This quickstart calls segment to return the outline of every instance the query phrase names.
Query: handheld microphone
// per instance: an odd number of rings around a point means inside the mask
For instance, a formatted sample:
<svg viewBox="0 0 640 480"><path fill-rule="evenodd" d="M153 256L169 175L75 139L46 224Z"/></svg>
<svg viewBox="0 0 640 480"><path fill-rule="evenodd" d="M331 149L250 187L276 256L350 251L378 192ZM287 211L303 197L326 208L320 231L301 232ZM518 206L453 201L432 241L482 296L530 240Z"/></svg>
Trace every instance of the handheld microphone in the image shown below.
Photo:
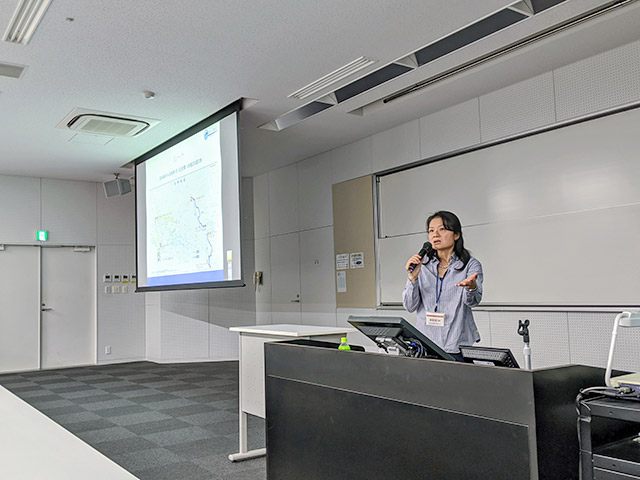
<svg viewBox="0 0 640 480"><path fill-rule="evenodd" d="M428 241L423 244L422 248L418 253L418 257L419 255L422 259L423 258L433 250L432 244ZM413 273L418 264L414 263L413 263L409 265L408 271L409 273Z"/></svg>

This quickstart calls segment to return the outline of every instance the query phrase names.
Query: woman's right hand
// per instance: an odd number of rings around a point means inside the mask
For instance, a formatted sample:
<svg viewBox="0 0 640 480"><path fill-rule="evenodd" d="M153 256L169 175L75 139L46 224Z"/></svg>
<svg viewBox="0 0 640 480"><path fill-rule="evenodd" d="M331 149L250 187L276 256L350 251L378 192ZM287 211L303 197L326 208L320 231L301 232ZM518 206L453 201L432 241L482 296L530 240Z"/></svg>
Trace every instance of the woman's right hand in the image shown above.
<svg viewBox="0 0 640 480"><path fill-rule="evenodd" d="M411 257L407 262L405 268L408 272L411 264L416 264L415 268L414 268L413 272L409 272L409 279L413 282L417 280L420 270L422 266L422 258L416 254Z"/></svg>

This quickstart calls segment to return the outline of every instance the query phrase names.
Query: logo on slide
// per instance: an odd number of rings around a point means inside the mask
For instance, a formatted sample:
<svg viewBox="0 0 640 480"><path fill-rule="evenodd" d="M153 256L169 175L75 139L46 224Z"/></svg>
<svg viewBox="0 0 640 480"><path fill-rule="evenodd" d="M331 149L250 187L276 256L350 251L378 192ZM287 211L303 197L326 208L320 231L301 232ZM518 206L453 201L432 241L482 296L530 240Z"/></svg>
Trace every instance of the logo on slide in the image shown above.
<svg viewBox="0 0 640 480"><path fill-rule="evenodd" d="M206 140L211 136L217 133L218 131L218 127L219 126L215 125L211 127L206 129L204 133L204 139Z"/></svg>

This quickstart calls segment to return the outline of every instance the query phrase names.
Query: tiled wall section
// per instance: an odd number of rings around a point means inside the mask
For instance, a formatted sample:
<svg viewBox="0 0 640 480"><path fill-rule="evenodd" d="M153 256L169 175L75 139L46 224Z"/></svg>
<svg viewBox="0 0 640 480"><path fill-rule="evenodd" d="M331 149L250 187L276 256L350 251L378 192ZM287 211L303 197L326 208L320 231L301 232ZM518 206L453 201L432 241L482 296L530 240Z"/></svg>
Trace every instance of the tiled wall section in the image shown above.
<svg viewBox="0 0 640 480"><path fill-rule="evenodd" d="M295 323L328 325L347 326L348 315L384 315L413 317L402 310L336 309L331 295L335 288L335 269L319 267L316 261L323 262L328 255L326 228L333 224L329 208L331 184L336 183L456 150L640 100L637 78L640 70L640 40L465 102L275 171L254 178L255 234L255 260L257 269L263 271L265 282L256 294L256 323L282 323L295 317ZM573 311L495 311L477 310L474 316L482 337L481 344L508 347L523 364L523 341L517 333L518 319L530 319L532 363L535 368L571 363L605 366L615 312ZM634 354L640 347L640 330L623 328L620 333L614 367L632 371L640 370L640 357ZM294 239L297 233L298 247L282 260L288 266L274 265L273 245L281 244L280 234L286 233ZM285 177L291 179L296 168L298 176L297 190L274 195L274 185ZM375 349L374 345L359 333L349 334L349 341ZM284 306L283 299L290 301L300 295L300 317L293 315L291 305ZM298 214L297 231L293 218L268 218L276 212L288 212L287 216ZM272 302L273 282L279 284L276 290L278 301ZM279 277L284 269L291 274L284 283ZM297 267L300 277L292 274Z"/></svg>

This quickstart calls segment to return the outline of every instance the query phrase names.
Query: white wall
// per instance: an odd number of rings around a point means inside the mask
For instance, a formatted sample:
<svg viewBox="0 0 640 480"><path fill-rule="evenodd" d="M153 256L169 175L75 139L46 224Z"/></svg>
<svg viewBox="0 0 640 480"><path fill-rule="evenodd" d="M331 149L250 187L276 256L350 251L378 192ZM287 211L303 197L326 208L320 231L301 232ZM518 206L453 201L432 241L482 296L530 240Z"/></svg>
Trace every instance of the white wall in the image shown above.
<svg viewBox="0 0 640 480"><path fill-rule="evenodd" d="M269 281L257 297L258 323L296 323L344 326L348 315L400 315L402 310L362 310L336 309L334 289L335 275L332 244L331 184L343 181L501 138L634 102L640 101L637 73L640 68L640 40L459 104L453 104L448 108L286 167L255 177L254 190L256 245L256 262ZM519 319L531 319L533 367L537 368L568 363L605 366L614 312L587 311L479 310L474 314L483 338L482 344L509 347L522 362L522 342L516 331ZM640 357L634 354L640 347L640 332L623 330L614 366L623 369L640 370ZM293 307L285 300L294 300L300 294L300 318L292 313ZM297 169L297 188L284 191L281 185L292 180ZM365 343L365 339L354 334L350 341ZM418 211L417 215L426 217L424 212Z"/></svg>
<svg viewBox="0 0 640 480"><path fill-rule="evenodd" d="M36 245L35 236L37 230L48 230L50 245L88 245L96 247L97 269L97 363L104 363L145 359L144 309L144 295L133 293L133 287L127 294L105 295L102 280L103 273L131 274L135 272L134 255L134 233L133 195L106 199L100 183L0 175L0 244L17 245ZM24 274L18 269L11 272L1 272L8 277L19 277ZM105 355L105 346L111 346L111 355ZM0 332L2 327L3 318L0 314Z"/></svg>

